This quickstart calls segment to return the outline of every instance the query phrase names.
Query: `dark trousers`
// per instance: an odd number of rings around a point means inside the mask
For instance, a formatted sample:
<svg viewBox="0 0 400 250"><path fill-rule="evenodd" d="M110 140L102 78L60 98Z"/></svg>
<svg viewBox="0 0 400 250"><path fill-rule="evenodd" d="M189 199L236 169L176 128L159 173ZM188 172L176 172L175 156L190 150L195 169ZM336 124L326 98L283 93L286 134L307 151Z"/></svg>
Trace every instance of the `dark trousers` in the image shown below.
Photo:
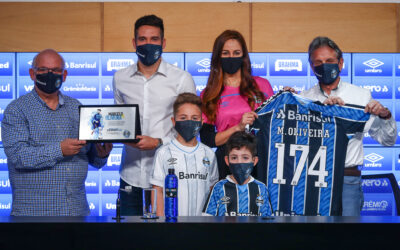
<svg viewBox="0 0 400 250"><path fill-rule="evenodd" d="M143 214L143 203L142 188L131 186L127 183L121 179L120 180L120 188L123 190L129 190L129 186L131 187L131 191L121 191L120 193L121 211L121 215L126 216L142 216Z"/></svg>

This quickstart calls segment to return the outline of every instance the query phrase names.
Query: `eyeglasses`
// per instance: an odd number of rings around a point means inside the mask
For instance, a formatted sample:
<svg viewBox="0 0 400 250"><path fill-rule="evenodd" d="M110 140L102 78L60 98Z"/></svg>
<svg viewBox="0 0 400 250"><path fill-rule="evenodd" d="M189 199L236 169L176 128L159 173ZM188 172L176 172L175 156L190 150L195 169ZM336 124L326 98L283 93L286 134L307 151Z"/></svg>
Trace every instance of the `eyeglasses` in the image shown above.
<svg viewBox="0 0 400 250"><path fill-rule="evenodd" d="M64 70L63 68L54 68L40 67L36 68L35 66L36 73L37 72L41 74L46 74L51 71L52 72L56 74L62 74Z"/></svg>

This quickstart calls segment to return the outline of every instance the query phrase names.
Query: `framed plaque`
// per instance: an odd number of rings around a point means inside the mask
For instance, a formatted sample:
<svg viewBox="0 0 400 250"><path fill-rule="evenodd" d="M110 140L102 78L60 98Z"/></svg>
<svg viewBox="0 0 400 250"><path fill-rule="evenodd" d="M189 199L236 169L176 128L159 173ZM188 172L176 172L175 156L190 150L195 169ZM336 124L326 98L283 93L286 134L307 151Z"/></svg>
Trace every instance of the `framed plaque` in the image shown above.
<svg viewBox="0 0 400 250"><path fill-rule="evenodd" d="M85 140L89 142L138 142L137 135L141 135L139 109L137 104L128 104L126 105L79 105L79 112L80 116L79 125L79 140Z"/></svg>

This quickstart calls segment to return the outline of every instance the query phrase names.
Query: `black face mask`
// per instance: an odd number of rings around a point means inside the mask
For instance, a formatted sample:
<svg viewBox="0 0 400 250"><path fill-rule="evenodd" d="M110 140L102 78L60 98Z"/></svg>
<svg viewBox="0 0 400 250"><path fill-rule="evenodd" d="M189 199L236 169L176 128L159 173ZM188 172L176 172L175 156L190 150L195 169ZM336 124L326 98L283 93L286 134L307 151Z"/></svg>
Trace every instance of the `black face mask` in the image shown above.
<svg viewBox="0 0 400 250"><path fill-rule="evenodd" d="M137 46L136 51L136 53L139 59L144 65L149 66L155 63L160 57L162 53L162 47L161 45L149 44L145 44L143 45Z"/></svg>
<svg viewBox="0 0 400 250"><path fill-rule="evenodd" d="M199 132L202 126L201 121L185 120L183 121L176 121L175 124L175 129L183 138L186 142L188 142L196 136Z"/></svg>
<svg viewBox="0 0 400 250"><path fill-rule="evenodd" d="M229 74L233 74L237 72L241 67L243 62L243 57L222 57L221 60L221 66L223 71Z"/></svg>
<svg viewBox="0 0 400 250"><path fill-rule="evenodd" d="M339 77L339 73L340 73L338 64L334 64L327 63L314 67L314 72L319 82L325 85L329 85L333 83Z"/></svg>
<svg viewBox="0 0 400 250"><path fill-rule="evenodd" d="M42 91L48 94L51 94L55 92L61 88L63 78L63 74L59 75L60 74L54 74L53 72L49 72L45 74L36 74L36 78L35 85Z"/></svg>
<svg viewBox="0 0 400 250"><path fill-rule="evenodd" d="M249 178L249 177L254 167L254 163L252 162L248 162L250 163L229 163L229 168L234 177L240 186L241 185Z"/></svg>

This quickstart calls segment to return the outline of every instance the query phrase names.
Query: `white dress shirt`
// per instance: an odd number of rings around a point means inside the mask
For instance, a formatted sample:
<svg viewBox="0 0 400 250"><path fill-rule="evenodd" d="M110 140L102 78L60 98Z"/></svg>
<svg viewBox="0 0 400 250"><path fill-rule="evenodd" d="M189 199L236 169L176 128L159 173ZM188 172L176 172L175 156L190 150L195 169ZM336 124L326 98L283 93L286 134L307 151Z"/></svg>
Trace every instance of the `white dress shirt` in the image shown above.
<svg viewBox="0 0 400 250"><path fill-rule="evenodd" d="M341 98L345 104L351 104L365 106L372 100L371 92L369 90L340 80L338 87L330 92L332 93L329 95L322 90L318 84L308 90L302 92L299 94L311 99L323 102L330 96L336 96ZM385 146L394 146L397 136L397 132L396 123L393 116L387 120L382 119L375 115L372 114L365 127L365 132L368 132L373 139ZM356 133L354 137L349 141L347 151L345 163L345 167L351 167L359 165L363 165L364 154L363 151L363 142L364 133Z"/></svg>
<svg viewBox="0 0 400 250"><path fill-rule="evenodd" d="M191 75L187 72L175 66L168 63L161 59L161 62L156 72L148 79L139 71L136 63L116 72L114 76L113 83L114 98L116 104L139 104L139 109L142 135L149 136L155 138L161 138L165 144L170 141L174 136L171 118L173 115L173 104L179 94L185 92L196 93L195 85ZM121 179L133 186L143 188L150 187L149 180L154 158L155 150L141 150L128 146L124 146L121 163L120 172Z"/></svg>

